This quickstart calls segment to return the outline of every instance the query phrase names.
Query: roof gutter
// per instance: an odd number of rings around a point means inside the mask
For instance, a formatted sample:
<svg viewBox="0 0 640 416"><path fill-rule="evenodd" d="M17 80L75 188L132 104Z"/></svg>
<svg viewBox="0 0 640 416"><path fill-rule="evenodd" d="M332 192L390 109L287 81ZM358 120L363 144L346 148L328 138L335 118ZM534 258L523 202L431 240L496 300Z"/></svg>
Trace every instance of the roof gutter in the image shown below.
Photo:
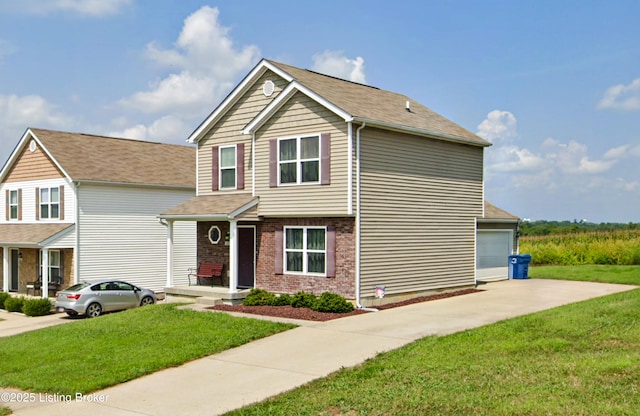
<svg viewBox="0 0 640 416"><path fill-rule="evenodd" d="M158 188L173 189L195 190L197 186L181 185L155 184L151 184L130 182L101 181L92 180L79 180L74 182L79 186L81 183L87 185L121 186L138 187Z"/></svg>
<svg viewBox="0 0 640 416"><path fill-rule="evenodd" d="M371 127L379 127L388 130L403 132L408 132L417 135L432 137L436 137L448 141L484 147L492 146L492 143L488 142L482 143L482 142L454 135L427 130L391 123L358 117L354 117L353 121L367 124Z"/></svg>

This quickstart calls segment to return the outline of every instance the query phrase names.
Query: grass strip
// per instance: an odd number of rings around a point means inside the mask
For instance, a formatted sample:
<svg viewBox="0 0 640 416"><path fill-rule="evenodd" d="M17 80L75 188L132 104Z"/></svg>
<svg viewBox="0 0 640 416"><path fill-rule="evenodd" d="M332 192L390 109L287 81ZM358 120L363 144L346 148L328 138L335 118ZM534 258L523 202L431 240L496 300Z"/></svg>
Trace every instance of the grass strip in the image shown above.
<svg viewBox="0 0 640 416"><path fill-rule="evenodd" d="M153 305L62 325L0 339L0 386L17 388L27 391L66 394L87 393L131 380L162 369L179 365L191 360L217 353L290 328L295 326L267 321L234 317L221 313L206 313L176 309L176 305Z"/></svg>
<svg viewBox="0 0 640 416"><path fill-rule="evenodd" d="M534 278L538 278L562 280L587 281L595 282L625 284L640 285L640 266L623 266L601 265L558 266L536 266L529 267L529 277Z"/></svg>
<svg viewBox="0 0 640 416"><path fill-rule="evenodd" d="M428 337L395 351L382 354L352 369L344 369L326 377L258 404L233 411L229 415L426 415L637 415L640 402L640 289L568 305L443 337Z"/></svg>

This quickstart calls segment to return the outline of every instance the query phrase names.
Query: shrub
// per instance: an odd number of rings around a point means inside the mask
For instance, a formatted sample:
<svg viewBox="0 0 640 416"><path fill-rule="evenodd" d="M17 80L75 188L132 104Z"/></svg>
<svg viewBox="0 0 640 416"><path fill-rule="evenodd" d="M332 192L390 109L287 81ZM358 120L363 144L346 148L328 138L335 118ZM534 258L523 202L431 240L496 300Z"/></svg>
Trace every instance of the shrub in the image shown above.
<svg viewBox="0 0 640 416"><path fill-rule="evenodd" d="M348 301L343 297L337 294L329 292L324 292L316 301L313 306L312 309L319 312L324 312L345 313L353 311L354 307L353 304Z"/></svg>
<svg viewBox="0 0 640 416"><path fill-rule="evenodd" d="M22 297L10 297L5 300L4 305L6 310L10 312L21 312L23 304L26 298Z"/></svg>
<svg viewBox="0 0 640 416"><path fill-rule="evenodd" d="M296 293L293 297L291 304L293 307L298 308L304 307L308 308L312 308L318 298L314 294L302 291Z"/></svg>
<svg viewBox="0 0 640 416"><path fill-rule="evenodd" d="M10 297L9 293L4 292L0 292L0 309L5 309L4 303L5 305L5 300Z"/></svg>
<svg viewBox="0 0 640 416"><path fill-rule="evenodd" d="M25 315L30 316L40 316L47 315L51 312L52 304L50 299L29 299L25 300L22 306L22 311Z"/></svg>
<svg viewBox="0 0 640 416"><path fill-rule="evenodd" d="M263 289L253 288L249 293L243 302L243 305L248 306L265 306L274 305L276 296L274 294L269 292Z"/></svg>
<svg viewBox="0 0 640 416"><path fill-rule="evenodd" d="M287 306L292 304L293 298L291 295L287 294L282 294L280 295L275 297L274 301L273 306Z"/></svg>

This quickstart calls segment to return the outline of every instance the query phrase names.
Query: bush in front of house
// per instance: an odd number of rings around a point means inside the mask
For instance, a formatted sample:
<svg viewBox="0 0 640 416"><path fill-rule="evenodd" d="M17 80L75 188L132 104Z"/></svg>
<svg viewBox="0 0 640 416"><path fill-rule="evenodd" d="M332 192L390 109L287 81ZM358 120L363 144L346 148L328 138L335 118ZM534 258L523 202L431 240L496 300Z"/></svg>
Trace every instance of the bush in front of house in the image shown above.
<svg viewBox="0 0 640 416"><path fill-rule="evenodd" d="M21 312L25 299L24 297L9 297L5 300L4 305L5 309L9 312Z"/></svg>
<svg viewBox="0 0 640 416"><path fill-rule="evenodd" d="M0 292L0 309L5 309L5 304L4 306L6 299L8 299L10 297L9 293L5 292Z"/></svg>
<svg viewBox="0 0 640 416"><path fill-rule="evenodd" d="M47 315L51 312L52 306L52 302L48 299L29 299L25 300L22 306L22 311L25 315L30 316L40 316Z"/></svg>
<svg viewBox="0 0 640 416"><path fill-rule="evenodd" d="M318 297L312 293L301 291L296 293L293 297L291 304L293 307L298 308L304 307L308 308L312 308Z"/></svg>
<svg viewBox="0 0 640 416"><path fill-rule="evenodd" d="M288 306L292 304L293 298L291 295L287 294L281 294L277 296L276 296L274 300L273 306Z"/></svg>
<svg viewBox="0 0 640 416"><path fill-rule="evenodd" d="M249 306L270 306L274 304L276 298L275 294L269 292L263 289L252 289L244 300L242 305Z"/></svg>
<svg viewBox="0 0 640 416"><path fill-rule="evenodd" d="M343 297L337 294L329 292L325 292L319 297L318 297L311 308L315 311L324 312L345 313L353 311L354 307L353 304L348 301Z"/></svg>

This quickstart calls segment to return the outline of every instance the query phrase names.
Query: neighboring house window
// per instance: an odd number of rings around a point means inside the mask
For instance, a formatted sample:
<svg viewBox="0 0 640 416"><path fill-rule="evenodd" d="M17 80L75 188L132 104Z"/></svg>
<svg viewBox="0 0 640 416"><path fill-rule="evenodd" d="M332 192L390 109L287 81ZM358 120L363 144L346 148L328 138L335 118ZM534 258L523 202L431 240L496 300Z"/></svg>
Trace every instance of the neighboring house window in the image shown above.
<svg viewBox="0 0 640 416"><path fill-rule="evenodd" d="M285 272L289 273L310 274L315 274L324 275L326 268L326 227L285 227L284 239L285 265Z"/></svg>
<svg viewBox="0 0 640 416"><path fill-rule="evenodd" d="M51 219L60 217L60 195L59 188L40 188L40 219Z"/></svg>
<svg viewBox="0 0 640 416"><path fill-rule="evenodd" d="M278 153L279 173L279 184L286 184L319 183L320 177L320 135L283 139L278 140L279 149Z"/></svg>
<svg viewBox="0 0 640 416"><path fill-rule="evenodd" d="M59 250L50 250L48 253L48 275L49 281L56 281L60 280L61 276L61 254ZM42 259L42 252L40 252L39 264L40 276L42 276L42 266L43 268Z"/></svg>
<svg viewBox="0 0 640 416"><path fill-rule="evenodd" d="M9 219L14 220L18 220L20 216L20 199L21 193L17 190L10 190L9 193Z"/></svg>
<svg viewBox="0 0 640 416"><path fill-rule="evenodd" d="M220 155L219 167L220 171L219 177L220 183L220 189L236 189L236 146L219 147Z"/></svg>

